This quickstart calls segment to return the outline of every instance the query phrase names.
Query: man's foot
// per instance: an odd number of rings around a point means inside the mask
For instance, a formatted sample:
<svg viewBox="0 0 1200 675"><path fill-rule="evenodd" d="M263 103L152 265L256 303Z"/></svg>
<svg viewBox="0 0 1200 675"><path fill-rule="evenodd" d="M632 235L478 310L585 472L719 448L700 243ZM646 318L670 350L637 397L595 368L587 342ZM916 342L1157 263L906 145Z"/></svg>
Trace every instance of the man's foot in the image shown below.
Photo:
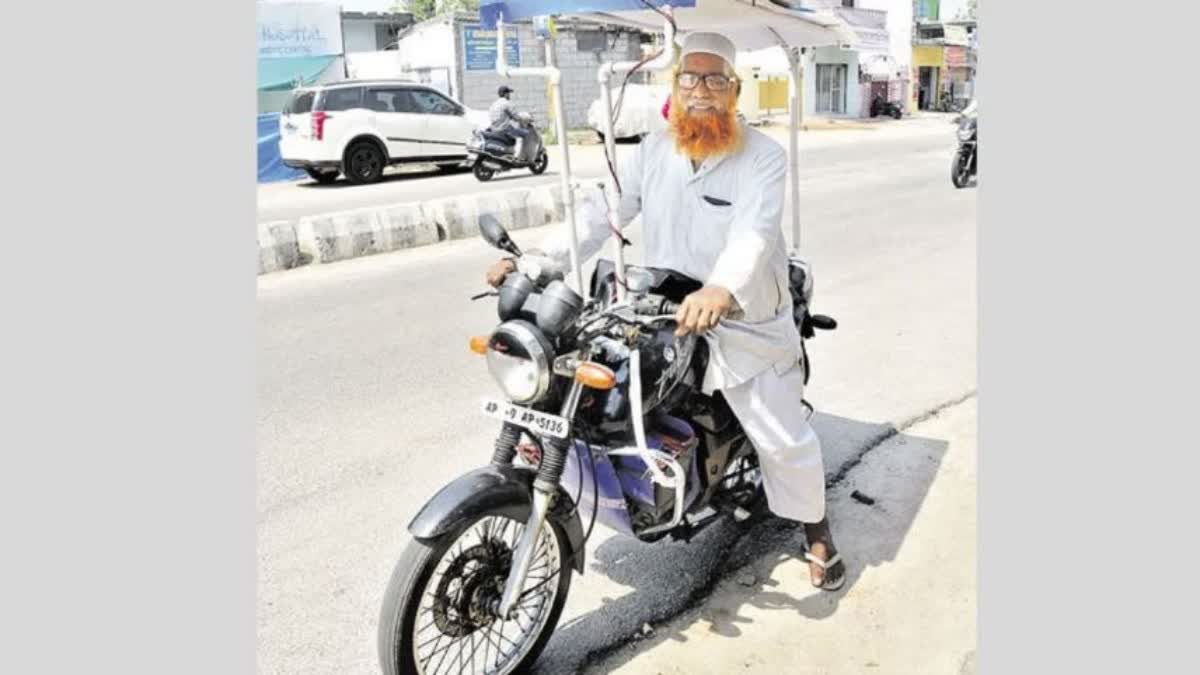
<svg viewBox="0 0 1200 675"><path fill-rule="evenodd" d="M839 589L845 581L845 565L842 561L833 542L827 519L823 519L820 523L805 525L807 544L805 551L805 559L809 562L810 574L813 586L830 592Z"/></svg>

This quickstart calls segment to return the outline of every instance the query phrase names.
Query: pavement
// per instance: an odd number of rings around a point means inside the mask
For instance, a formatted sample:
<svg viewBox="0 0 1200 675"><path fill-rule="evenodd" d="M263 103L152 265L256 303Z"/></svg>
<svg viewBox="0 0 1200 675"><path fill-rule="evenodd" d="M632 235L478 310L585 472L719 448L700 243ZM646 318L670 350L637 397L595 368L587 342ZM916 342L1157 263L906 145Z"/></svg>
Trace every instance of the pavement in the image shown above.
<svg viewBox="0 0 1200 675"><path fill-rule="evenodd" d="M814 374L806 395L813 402L830 484L830 517L851 573L844 590L816 595L796 559L800 535L772 519L749 531L728 523L717 524L689 543L641 544L598 527L588 545L586 574L576 577L560 625L535 669L536 673L620 672L970 673L974 643L974 394L976 387L976 191L952 188L947 169L956 143L949 124L904 121L878 130L824 135L843 139L809 151L802 174L803 253L814 264L816 310L837 317L840 329L811 341ZM395 561L409 539L404 527L421 504L444 482L487 461L497 425L479 416L473 402L495 390L481 361L466 348L467 338L495 326L494 307L467 299L483 288L483 269L499 255L477 239L463 239L325 265L312 265L258 277L257 471L258 673L284 675L377 673L375 638L380 600ZM520 245L532 246L550 227L530 227L513 234ZM639 260L640 226L634 225L630 260ZM851 496L855 490L875 501L868 506Z"/></svg>
<svg viewBox="0 0 1200 675"><path fill-rule="evenodd" d="M718 583L696 607L661 625L651 625L642 636L590 664L583 672L676 675L740 673L974 675L976 646L976 401L973 395L896 429L896 433L869 450L826 494L838 543L847 557L847 582L836 594L812 589L807 563L796 553L796 531L770 523L741 539L731 552Z"/></svg>
<svg viewBox="0 0 1200 675"><path fill-rule="evenodd" d="M383 183L356 187L345 183L325 186L308 181L260 186L257 234L260 274L274 273L308 265L334 262L477 236L481 217L494 214L510 230L564 221L566 210L561 178L553 171L538 177L519 170L484 184L479 183L468 172L455 175L424 172L418 167L394 168ZM836 134L800 134L801 184L837 169L835 163L855 158L854 152L871 146L862 142L873 134L916 140L945 136L946 131L937 118L921 117L898 122L865 124L838 119L828 123L853 125ZM607 165L601 145L572 146L574 184L593 182L602 177ZM787 128L770 123L759 128L780 142L787 143ZM618 149L618 162L631 148Z"/></svg>

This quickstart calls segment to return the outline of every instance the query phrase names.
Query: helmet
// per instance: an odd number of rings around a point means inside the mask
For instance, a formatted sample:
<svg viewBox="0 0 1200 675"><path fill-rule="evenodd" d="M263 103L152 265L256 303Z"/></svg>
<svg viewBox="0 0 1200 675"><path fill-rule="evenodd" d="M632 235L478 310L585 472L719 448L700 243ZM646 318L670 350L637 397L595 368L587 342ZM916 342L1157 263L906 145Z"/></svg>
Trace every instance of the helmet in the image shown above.
<svg viewBox="0 0 1200 675"><path fill-rule="evenodd" d="M513 89L507 85L501 85L498 89L498 96L503 97L513 92Z"/></svg>

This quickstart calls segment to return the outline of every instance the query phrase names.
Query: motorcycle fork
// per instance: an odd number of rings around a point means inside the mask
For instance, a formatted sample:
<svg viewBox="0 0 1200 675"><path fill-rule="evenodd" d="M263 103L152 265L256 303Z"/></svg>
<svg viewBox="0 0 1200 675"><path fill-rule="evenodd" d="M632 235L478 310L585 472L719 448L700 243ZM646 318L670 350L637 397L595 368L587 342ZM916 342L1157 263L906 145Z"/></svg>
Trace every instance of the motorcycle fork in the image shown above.
<svg viewBox="0 0 1200 675"><path fill-rule="evenodd" d="M543 528L567 458L567 453L572 450L569 434L567 439L550 439L545 443L538 474L533 483L532 505L529 517L512 559L512 565L496 613L503 620L510 619L520 599L536 549L536 544ZM582 393L583 386L580 382L574 381L562 407L561 416L568 421L572 421Z"/></svg>

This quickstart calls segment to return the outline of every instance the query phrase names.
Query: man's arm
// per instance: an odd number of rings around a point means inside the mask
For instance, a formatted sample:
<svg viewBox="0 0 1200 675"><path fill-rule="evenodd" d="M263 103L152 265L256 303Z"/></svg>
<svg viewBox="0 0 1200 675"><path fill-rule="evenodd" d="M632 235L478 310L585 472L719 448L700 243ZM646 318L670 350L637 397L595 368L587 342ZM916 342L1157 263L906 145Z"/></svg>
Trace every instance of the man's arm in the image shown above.
<svg viewBox="0 0 1200 675"><path fill-rule="evenodd" d="M748 196L738 206L732 222L728 239L704 288L686 298L676 316L682 333L708 330L737 306L748 315L760 315L766 308L757 307L750 289L756 274L768 261L772 248L778 242L783 211L787 165L785 152L777 152L756 160L749 176L740 179L754 182L750 189L738 191Z"/></svg>
<svg viewBox="0 0 1200 675"><path fill-rule="evenodd" d="M505 117L514 121L519 121L519 117L511 101L506 100L503 106L503 110Z"/></svg>

